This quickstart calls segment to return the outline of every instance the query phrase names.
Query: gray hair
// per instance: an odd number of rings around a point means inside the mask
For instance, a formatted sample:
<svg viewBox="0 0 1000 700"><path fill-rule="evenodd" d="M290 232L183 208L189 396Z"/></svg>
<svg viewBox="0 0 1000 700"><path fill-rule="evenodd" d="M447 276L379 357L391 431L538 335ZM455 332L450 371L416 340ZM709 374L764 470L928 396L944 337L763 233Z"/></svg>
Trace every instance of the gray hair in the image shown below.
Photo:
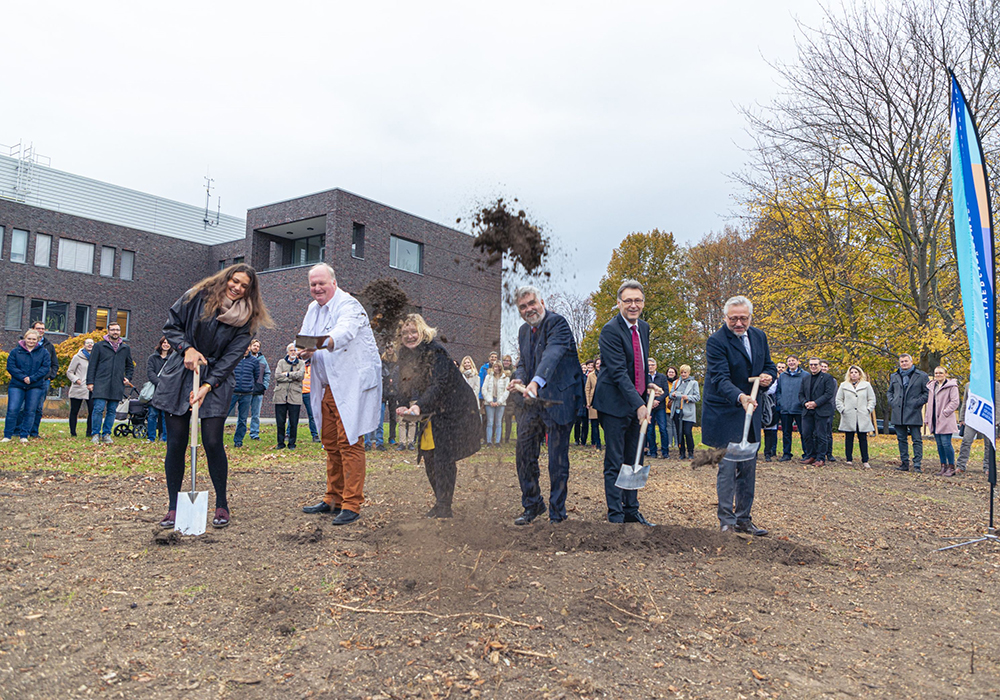
<svg viewBox="0 0 1000 700"><path fill-rule="evenodd" d="M293 343L289 343L286 347L286 353L293 349L297 347L294 341Z"/></svg>
<svg viewBox="0 0 1000 700"><path fill-rule="evenodd" d="M634 279L625 279L617 290L617 299L621 300L623 291L627 289L635 289L645 294L641 283Z"/></svg>
<svg viewBox="0 0 1000 700"><path fill-rule="evenodd" d="M531 285L524 285L517 288L514 293L514 298L515 304L519 303L522 298L529 295L534 295L536 299L540 302L544 301L538 288Z"/></svg>
<svg viewBox="0 0 1000 700"><path fill-rule="evenodd" d="M336 283L336 277L334 268L330 265L324 262L325 263L319 263L313 266L309 271L309 276L313 272L320 269L325 269L329 274L330 278L332 282Z"/></svg>
<svg viewBox="0 0 1000 700"><path fill-rule="evenodd" d="M738 295L730 298L725 302L723 311L725 316L727 316L731 307L736 306L744 306L748 308L748 313L752 318L753 314L753 305L751 301L744 296Z"/></svg>

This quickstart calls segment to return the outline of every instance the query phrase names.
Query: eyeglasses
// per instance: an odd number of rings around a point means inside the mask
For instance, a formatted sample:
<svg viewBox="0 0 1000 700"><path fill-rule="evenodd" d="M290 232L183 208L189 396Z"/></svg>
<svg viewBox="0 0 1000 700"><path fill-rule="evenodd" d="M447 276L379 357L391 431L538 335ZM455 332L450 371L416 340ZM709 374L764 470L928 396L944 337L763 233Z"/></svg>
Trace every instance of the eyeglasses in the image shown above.
<svg viewBox="0 0 1000 700"><path fill-rule="evenodd" d="M623 305L628 306L640 306L644 305L644 299L621 299L620 301Z"/></svg>
<svg viewBox="0 0 1000 700"><path fill-rule="evenodd" d="M745 324L749 322L750 318L749 316L728 316L727 319L735 323L737 322Z"/></svg>

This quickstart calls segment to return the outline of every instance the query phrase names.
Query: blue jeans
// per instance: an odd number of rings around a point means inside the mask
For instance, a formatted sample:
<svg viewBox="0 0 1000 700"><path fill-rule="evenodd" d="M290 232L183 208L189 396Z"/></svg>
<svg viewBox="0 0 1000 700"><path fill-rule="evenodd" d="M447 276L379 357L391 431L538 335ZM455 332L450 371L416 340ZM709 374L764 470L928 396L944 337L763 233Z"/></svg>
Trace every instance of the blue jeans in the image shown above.
<svg viewBox="0 0 1000 700"><path fill-rule="evenodd" d="M302 396L303 406L308 417L309 430L314 441L319 437L313 416L310 398L310 393L304 393Z"/></svg>
<svg viewBox="0 0 1000 700"><path fill-rule="evenodd" d="M234 393L231 402L228 414L232 414L234 406L238 406L238 420L236 430L234 436L234 446L242 446L243 440L247 430L247 419L251 411L253 396L252 394L238 394Z"/></svg>
<svg viewBox="0 0 1000 700"><path fill-rule="evenodd" d="M253 439L259 439L260 415L262 404L263 395L257 394L252 395L251 410L251 417L249 426L250 438Z"/></svg>
<svg viewBox="0 0 1000 700"><path fill-rule="evenodd" d="M93 433L96 435L111 436L118 401L97 398L93 398L93 412L92 419Z"/></svg>
<svg viewBox="0 0 1000 700"><path fill-rule="evenodd" d="M49 392L51 380L45 379L42 387L43 391L42 398L38 402L36 410L32 414L27 413L23 414L22 421L26 423L30 420L32 421L28 427L28 437L38 437L40 424L44 406L44 401Z"/></svg>
<svg viewBox="0 0 1000 700"><path fill-rule="evenodd" d="M954 448L952 442L952 434L935 434L935 438L939 456L940 464L954 466L955 464L955 457Z"/></svg>
<svg viewBox="0 0 1000 700"><path fill-rule="evenodd" d="M8 395L7 416L5 421L4 438L12 438L18 436L24 438L29 436L31 423L39 404L43 401L46 393L42 387L28 388L16 386L13 379L8 387Z"/></svg>
<svg viewBox="0 0 1000 700"><path fill-rule="evenodd" d="M902 466L909 466L910 461L907 438L908 436L912 439L913 447L913 468L918 471L922 466L923 446L921 431L921 425L896 425L895 427L900 457Z"/></svg>
<svg viewBox="0 0 1000 700"><path fill-rule="evenodd" d="M163 442L167 441L166 424L166 417L163 411L148 405L147 420L147 439L151 442L155 442L157 438L157 430L159 430L160 437Z"/></svg>
<svg viewBox="0 0 1000 700"><path fill-rule="evenodd" d="M381 403L380 420L376 429L370 433L365 435L365 445L366 449L370 447L373 441L378 446L384 446L384 421L386 406L386 402Z"/></svg>
<svg viewBox="0 0 1000 700"><path fill-rule="evenodd" d="M660 437L662 455L665 458L669 456L669 442L667 430L667 418L666 409L654 410L651 415L651 422L647 428L646 441L646 447L650 456L654 457L657 456L656 441L656 434L658 429Z"/></svg>
<svg viewBox="0 0 1000 700"><path fill-rule="evenodd" d="M485 405L487 423L486 432L486 443L490 445L492 436L492 444L500 444L502 435L503 417L506 405L493 406Z"/></svg>

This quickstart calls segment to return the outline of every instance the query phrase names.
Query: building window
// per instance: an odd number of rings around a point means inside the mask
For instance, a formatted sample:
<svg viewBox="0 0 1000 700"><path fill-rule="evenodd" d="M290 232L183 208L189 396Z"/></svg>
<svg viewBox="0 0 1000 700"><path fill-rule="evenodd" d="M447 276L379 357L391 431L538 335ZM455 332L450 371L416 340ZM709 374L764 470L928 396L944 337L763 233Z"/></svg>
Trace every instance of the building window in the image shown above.
<svg viewBox="0 0 1000 700"><path fill-rule="evenodd" d="M34 259L35 266L43 266L50 267L52 236L44 234L36 234L36 243Z"/></svg>
<svg viewBox="0 0 1000 700"><path fill-rule="evenodd" d="M3 226L0 226L0 259L2 259L3 245L5 229Z"/></svg>
<svg viewBox="0 0 1000 700"><path fill-rule="evenodd" d="M29 316L29 327L39 321L44 322L47 332L62 334L67 334L68 306L67 302L60 302L32 299Z"/></svg>
<svg viewBox="0 0 1000 700"><path fill-rule="evenodd" d="M233 265L243 263L245 259L244 256L238 256L233 258Z"/></svg>
<svg viewBox="0 0 1000 700"><path fill-rule="evenodd" d="M125 310L119 310L117 313L117 322L121 330L121 338L128 338L129 320L129 311Z"/></svg>
<svg viewBox="0 0 1000 700"><path fill-rule="evenodd" d="M354 222L353 224L352 241L351 253L353 258L364 259L365 253L365 225Z"/></svg>
<svg viewBox="0 0 1000 700"><path fill-rule="evenodd" d="M423 244L396 237L390 235L390 254L389 265L393 268L418 274L422 274L422 258Z"/></svg>
<svg viewBox="0 0 1000 700"><path fill-rule="evenodd" d="M89 274L93 274L93 264L95 248L94 244L81 242L68 239L60 238L58 247L57 268L61 270L80 272Z"/></svg>
<svg viewBox="0 0 1000 700"><path fill-rule="evenodd" d="M12 229L12 241L10 258L11 262L21 263L25 263L26 259L28 240L28 232L24 230Z"/></svg>
<svg viewBox="0 0 1000 700"><path fill-rule="evenodd" d="M7 296L6 301L6 313L5 317L4 328L8 330L20 330L23 311L23 297L17 296Z"/></svg>
<svg viewBox="0 0 1000 700"><path fill-rule="evenodd" d="M120 278L124 280L132 280L133 278L135 254L133 251L123 250L121 255Z"/></svg>
<svg viewBox="0 0 1000 700"><path fill-rule="evenodd" d="M74 333L78 335L83 334L88 332L89 324L89 306L77 304L75 308L75 324Z"/></svg>
<svg viewBox="0 0 1000 700"><path fill-rule="evenodd" d="M220 271L226 268L226 261L224 260L219 260L218 269Z"/></svg>
<svg viewBox="0 0 1000 700"><path fill-rule="evenodd" d="M95 330L106 331L110 314L110 309L108 308L98 307L96 312L95 325Z"/></svg>
<svg viewBox="0 0 1000 700"><path fill-rule="evenodd" d="M325 234L311 237L297 239L292 242L292 253L290 265L295 266L322 262L325 256Z"/></svg>
<svg viewBox="0 0 1000 700"><path fill-rule="evenodd" d="M101 276L113 276L114 261L115 255L115 247L102 246L101 250L100 271Z"/></svg>

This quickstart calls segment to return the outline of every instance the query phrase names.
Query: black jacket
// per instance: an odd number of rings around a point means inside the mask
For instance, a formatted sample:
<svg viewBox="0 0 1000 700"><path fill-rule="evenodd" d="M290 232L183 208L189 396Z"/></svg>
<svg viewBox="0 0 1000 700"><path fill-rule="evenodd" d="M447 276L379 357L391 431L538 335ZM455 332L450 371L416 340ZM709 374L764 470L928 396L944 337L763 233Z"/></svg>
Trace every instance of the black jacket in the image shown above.
<svg viewBox="0 0 1000 700"><path fill-rule="evenodd" d="M192 346L204 355L209 364L201 367L201 382L210 384L212 389L205 398L199 410L200 418L227 416L235 382L232 373L236 365L243 357L251 341L250 323L238 328L219 322L217 318L203 319L204 299L202 294L188 301L185 293L169 310L167 322L163 329L163 334L174 349L160 374L160 379L150 405L174 415L183 415L190 410L189 394L192 389L192 372L184 367L184 351Z"/></svg>
<svg viewBox="0 0 1000 700"><path fill-rule="evenodd" d="M119 401L123 398L125 392L124 379L132 379L134 367L129 346L123 340L116 353L109 341L102 340L93 347L89 363L86 383L93 386L91 398Z"/></svg>
<svg viewBox="0 0 1000 700"><path fill-rule="evenodd" d="M480 448L481 423L477 397L440 342L433 340L421 344L412 350L401 346L398 355L399 383L398 396L401 406L407 406L411 401L419 405L422 415L430 415L434 444L435 460L444 463L455 462L476 453ZM417 441L419 446L419 436L427 422L421 421Z"/></svg>
<svg viewBox="0 0 1000 700"><path fill-rule="evenodd" d="M43 336L40 342L41 347L48 351L50 358L50 366L48 374L48 379L51 380L55 378L59 375L59 362L56 349L53 344L47 337Z"/></svg>
<svg viewBox="0 0 1000 700"><path fill-rule="evenodd" d="M647 369L646 376L647 385L651 384L655 384L663 389L664 393L659 399L659 405L653 409L653 413L665 412L667 402L669 399L669 381L665 374L658 372L651 376Z"/></svg>
<svg viewBox="0 0 1000 700"><path fill-rule="evenodd" d="M922 407L928 402L929 392L927 385L930 380L927 374L920 369L914 368L908 386L904 388L901 370L897 369L890 376L887 394L887 400L891 410L890 420L893 424L906 426L923 424Z"/></svg>
<svg viewBox="0 0 1000 700"><path fill-rule="evenodd" d="M836 379L828 373L820 372L814 375L808 372L803 377L800 387L799 402L803 407L803 414L809 413L821 417L833 417L835 410L835 405L834 401L838 387ZM816 409L807 409L804 404L810 401L816 401Z"/></svg>
<svg viewBox="0 0 1000 700"><path fill-rule="evenodd" d="M161 370L166 362L167 358L162 357L159 352L155 352L147 358L147 380L153 383L154 387L158 382L158 374Z"/></svg>
<svg viewBox="0 0 1000 700"><path fill-rule="evenodd" d="M539 389L538 398L562 402L542 409L551 421L559 425L570 425L576 421L578 405L585 404L584 397L582 373L579 362L576 343L567 320L557 313L547 310L532 340L531 326L525 323L519 328L519 360L511 379L519 379L525 385L530 383L536 375L545 380L545 386Z"/></svg>

